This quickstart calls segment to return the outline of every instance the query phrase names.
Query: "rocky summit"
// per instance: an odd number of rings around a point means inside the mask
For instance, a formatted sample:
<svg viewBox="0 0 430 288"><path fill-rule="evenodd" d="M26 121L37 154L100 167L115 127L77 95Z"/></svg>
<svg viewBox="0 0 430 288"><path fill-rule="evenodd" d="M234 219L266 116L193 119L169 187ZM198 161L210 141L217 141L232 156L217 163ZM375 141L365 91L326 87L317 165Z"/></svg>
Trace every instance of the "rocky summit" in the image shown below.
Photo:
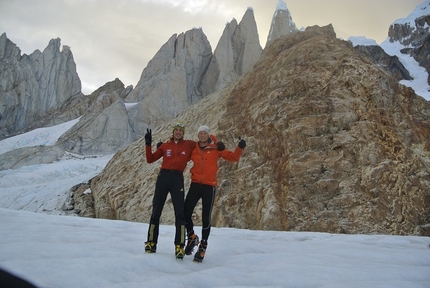
<svg viewBox="0 0 430 288"><path fill-rule="evenodd" d="M187 124L185 138L197 140L197 127L206 123L229 150L233 150L241 136L248 144L239 162L231 164L220 159L219 182L212 220L214 226L253 229L301 231L317 231L335 233L376 233L406 235L430 235L430 103L415 94L413 90L398 83L394 77L353 48L350 43L337 38L331 25L324 27L308 27L305 31L283 36L272 41L264 50L254 68L223 89L211 94L185 110L177 118ZM146 164L144 152L144 139L140 139L116 154L101 173L91 181L96 217L148 222L150 217L153 192L160 163ZM175 118L153 130L154 143L166 140L170 135ZM161 219L164 224L174 224L173 207L168 199ZM188 189L190 163L185 174L185 184ZM200 221L200 210L196 208L196 221Z"/></svg>

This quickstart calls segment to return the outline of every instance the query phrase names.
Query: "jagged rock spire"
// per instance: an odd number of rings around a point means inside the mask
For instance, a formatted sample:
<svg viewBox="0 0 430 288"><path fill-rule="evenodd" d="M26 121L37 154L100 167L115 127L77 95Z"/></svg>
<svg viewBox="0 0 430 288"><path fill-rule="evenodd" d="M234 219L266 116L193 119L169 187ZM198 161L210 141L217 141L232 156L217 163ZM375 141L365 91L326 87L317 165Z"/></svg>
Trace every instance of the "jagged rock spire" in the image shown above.
<svg viewBox="0 0 430 288"><path fill-rule="evenodd" d="M292 19L291 14L287 8L286 4L283 0L279 0L277 6L276 10L273 16L269 33L267 39L266 46L271 41L280 37L281 36L296 32L298 30L295 24Z"/></svg>
<svg viewBox="0 0 430 288"><path fill-rule="evenodd" d="M64 45L60 51L61 42L60 38L50 40L49 44L41 53L38 49L29 55L21 55L20 49L3 33L0 37L0 69L1 73L0 98L0 139L33 128L41 127L48 115L56 112L67 101L75 97L82 97L81 84L71 50L68 46Z"/></svg>
<svg viewBox="0 0 430 288"><path fill-rule="evenodd" d="M258 32L253 10L249 7L238 25L236 18L227 24L219 41L214 52L212 59L204 79L205 89L208 94L223 88L250 70L259 59L262 52L262 48L259 41Z"/></svg>

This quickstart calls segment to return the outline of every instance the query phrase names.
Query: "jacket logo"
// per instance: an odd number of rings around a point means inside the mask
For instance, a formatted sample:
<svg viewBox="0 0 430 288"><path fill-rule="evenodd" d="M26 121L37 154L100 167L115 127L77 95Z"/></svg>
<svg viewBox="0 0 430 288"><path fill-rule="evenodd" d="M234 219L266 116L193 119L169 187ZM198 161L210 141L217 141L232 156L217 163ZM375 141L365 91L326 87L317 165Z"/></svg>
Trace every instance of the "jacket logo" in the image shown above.
<svg viewBox="0 0 430 288"><path fill-rule="evenodd" d="M172 150L171 149L167 149L166 154L167 157L170 157L171 155Z"/></svg>
<svg viewBox="0 0 430 288"><path fill-rule="evenodd" d="M186 155L186 152L184 151L181 152L182 155Z"/></svg>

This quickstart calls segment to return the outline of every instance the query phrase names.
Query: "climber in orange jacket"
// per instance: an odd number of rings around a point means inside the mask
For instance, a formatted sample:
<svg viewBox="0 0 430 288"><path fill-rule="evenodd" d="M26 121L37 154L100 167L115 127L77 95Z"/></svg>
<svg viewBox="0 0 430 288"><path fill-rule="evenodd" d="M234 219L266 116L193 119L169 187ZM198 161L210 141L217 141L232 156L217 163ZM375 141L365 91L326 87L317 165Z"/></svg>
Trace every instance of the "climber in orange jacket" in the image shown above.
<svg viewBox="0 0 430 288"><path fill-rule="evenodd" d="M199 244L199 237L194 233L192 217L193 211L198 201L202 198L202 239L194 258L195 263L203 261L207 245L207 241L210 233L211 225L210 220L216 191L217 181L216 175L218 171L218 159L222 158L230 162L238 162L246 145L245 140L241 139L233 152L225 149L225 145L221 142L216 143L215 136L210 135L210 130L208 126L201 126L198 130L198 141L194 149L191 154L191 158L193 165L190 170L191 176L191 184L185 200L184 208L188 240L185 250L185 255L190 255L193 251L194 247Z"/></svg>

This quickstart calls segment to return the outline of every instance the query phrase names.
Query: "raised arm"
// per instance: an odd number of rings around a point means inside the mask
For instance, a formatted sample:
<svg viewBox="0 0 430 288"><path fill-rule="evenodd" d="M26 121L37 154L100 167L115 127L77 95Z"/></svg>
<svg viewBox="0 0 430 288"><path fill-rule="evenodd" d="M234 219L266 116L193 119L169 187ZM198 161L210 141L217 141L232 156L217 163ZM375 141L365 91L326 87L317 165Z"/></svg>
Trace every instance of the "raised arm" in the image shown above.
<svg viewBox="0 0 430 288"><path fill-rule="evenodd" d="M147 129L147 133L145 135L145 151L146 159L147 163L152 163L156 161L162 157L163 155L163 151L162 149L158 149L160 147L157 147L157 150L153 153L152 152L152 133L151 129Z"/></svg>
<svg viewBox="0 0 430 288"><path fill-rule="evenodd" d="M246 146L246 141L242 139L241 139L235 149L234 152L228 150L224 150L219 152L220 157L230 162L238 162L242 154L243 150Z"/></svg>

